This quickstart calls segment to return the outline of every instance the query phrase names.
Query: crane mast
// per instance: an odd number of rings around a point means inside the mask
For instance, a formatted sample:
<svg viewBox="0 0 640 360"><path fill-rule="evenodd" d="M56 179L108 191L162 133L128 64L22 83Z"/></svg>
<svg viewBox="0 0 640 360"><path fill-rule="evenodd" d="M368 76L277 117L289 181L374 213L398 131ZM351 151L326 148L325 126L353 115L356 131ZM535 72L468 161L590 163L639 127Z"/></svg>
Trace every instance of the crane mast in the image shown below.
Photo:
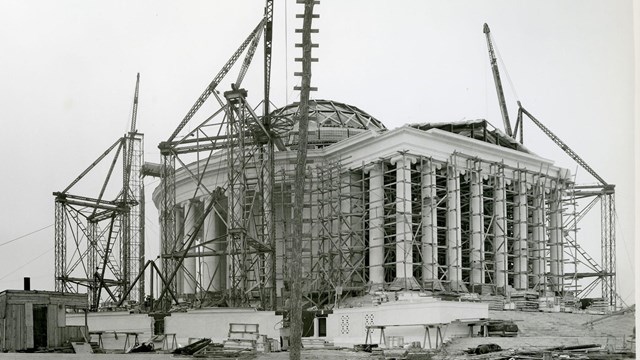
<svg viewBox="0 0 640 360"><path fill-rule="evenodd" d="M491 39L490 30L489 26L485 22L483 31L486 36L487 43L492 71L497 93L500 109L502 116L505 130L508 136L513 137L513 134L511 126L507 109L500 76L494 49Z"/></svg>

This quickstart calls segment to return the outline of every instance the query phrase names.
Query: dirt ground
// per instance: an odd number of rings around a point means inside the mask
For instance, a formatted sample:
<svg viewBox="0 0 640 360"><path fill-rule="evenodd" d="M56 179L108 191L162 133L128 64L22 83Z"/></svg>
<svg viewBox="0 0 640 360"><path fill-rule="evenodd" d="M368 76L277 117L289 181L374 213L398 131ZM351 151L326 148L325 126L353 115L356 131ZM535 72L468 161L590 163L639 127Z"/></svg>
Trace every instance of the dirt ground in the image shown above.
<svg viewBox="0 0 640 360"><path fill-rule="evenodd" d="M37 359L76 360L80 359L117 360L151 360L174 359L199 359L191 356L176 356L169 354L52 354L0 353L0 360L18 360ZM346 360L355 359L368 358L375 359L369 353L348 351L344 350L304 350L301 355L301 360L319 360L342 359ZM264 360L289 360L289 352L275 352L277 353L258 354L254 357L247 358L249 359Z"/></svg>

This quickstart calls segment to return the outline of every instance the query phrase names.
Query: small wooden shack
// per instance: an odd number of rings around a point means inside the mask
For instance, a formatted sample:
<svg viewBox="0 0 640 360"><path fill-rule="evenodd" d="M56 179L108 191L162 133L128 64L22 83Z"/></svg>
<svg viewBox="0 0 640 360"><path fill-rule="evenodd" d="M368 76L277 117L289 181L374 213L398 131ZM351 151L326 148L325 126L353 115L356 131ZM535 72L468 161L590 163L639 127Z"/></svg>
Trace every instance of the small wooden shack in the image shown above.
<svg viewBox="0 0 640 360"><path fill-rule="evenodd" d="M87 310L88 306L87 294L71 294L56 292L44 291L6 290L0 293L0 349L7 351L16 351L40 348L51 348L60 346L71 339L86 338L86 326L66 326L66 319L67 309Z"/></svg>

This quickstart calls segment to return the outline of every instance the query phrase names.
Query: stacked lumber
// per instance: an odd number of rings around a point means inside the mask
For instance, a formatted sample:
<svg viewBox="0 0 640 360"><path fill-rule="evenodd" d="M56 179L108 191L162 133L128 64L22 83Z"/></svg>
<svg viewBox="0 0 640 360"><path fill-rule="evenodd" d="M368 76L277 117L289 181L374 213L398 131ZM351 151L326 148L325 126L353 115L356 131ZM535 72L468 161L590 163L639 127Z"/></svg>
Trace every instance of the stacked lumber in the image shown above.
<svg viewBox="0 0 640 360"><path fill-rule="evenodd" d="M539 303L538 300L539 296L537 292L533 291L513 291L510 295L512 301L515 305L515 310L526 311L538 311L539 307Z"/></svg>
<svg viewBox="0 0 640 360"><path fill-rule="evenodd" d="M489 310L493 310L500 311L504 310L505 301L503 296L489 295L483 295L481 296L480 297L480 301L484 303L487 303L488 305Z"/></svg>

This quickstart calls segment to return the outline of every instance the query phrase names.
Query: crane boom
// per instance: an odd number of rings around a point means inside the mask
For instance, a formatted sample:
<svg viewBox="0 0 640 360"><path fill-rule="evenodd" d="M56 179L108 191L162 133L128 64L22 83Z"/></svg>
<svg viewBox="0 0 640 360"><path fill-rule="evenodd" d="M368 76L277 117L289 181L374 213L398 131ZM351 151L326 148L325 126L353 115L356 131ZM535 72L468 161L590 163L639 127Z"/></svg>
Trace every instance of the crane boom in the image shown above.
<svg viewBox="0 0 640 360"><path fill-rule="evenodd" d="M214 78L197 100L167 141L167 143L172 142L179 133L200 108L222 80L230 70L249 44L261 31L265 21L263 18L258 25L250 34L240 46Z"/></svg>
<svg viewBox="0 0 640 360"><path fill-rule="evenodd" d="M137 117L138 101L139 87L140 77L140 73L137 73L136 85L135 87L134 98L132 114L132 120L131 124L130 133L135 133L136 131L136 123Z"/></svg>
<svg viewBox="0 0 640 360"><path fill-rule="evenodd" d="M129 194L128 195L130 177L133 155L133 146L136 133L136 126L138 103L139 88L140 76L140 72L137 75L133 104L131 126L130 131L128 135L128 142L127 146L126 159L124 179L124 186L123 199L125 202Z"/></svg>
<svg viewBox="0 0 640 360"><path fill-rule="evenodd" d="M502 116L505 130L508 136L512 137L513 135L508 113L499 71L491 38L489 27L485 22L483 32L485 33L486 37L490 60L499 103L500 109Z"/></svg>
<svg viewBox="0 0 640 360"><path fill-rule="evenodd" d="M240 71L237 78L235 85L239 88L248 70L251 63L260 39L263 29L264 28L260 27L259 31L258 31L251 42L248 49Z"/></svg>
<svg viewBox="0 0 640 360"><path fill-rule="evenodd" d="M603 185L607 188L613 187L600 176L576 153L572 149L550 130L539 121L530 113L525 109L522 106L520 102L518 102L519 110L526 115L553 141L568 155L590 174L595 178Z"/></svg>

